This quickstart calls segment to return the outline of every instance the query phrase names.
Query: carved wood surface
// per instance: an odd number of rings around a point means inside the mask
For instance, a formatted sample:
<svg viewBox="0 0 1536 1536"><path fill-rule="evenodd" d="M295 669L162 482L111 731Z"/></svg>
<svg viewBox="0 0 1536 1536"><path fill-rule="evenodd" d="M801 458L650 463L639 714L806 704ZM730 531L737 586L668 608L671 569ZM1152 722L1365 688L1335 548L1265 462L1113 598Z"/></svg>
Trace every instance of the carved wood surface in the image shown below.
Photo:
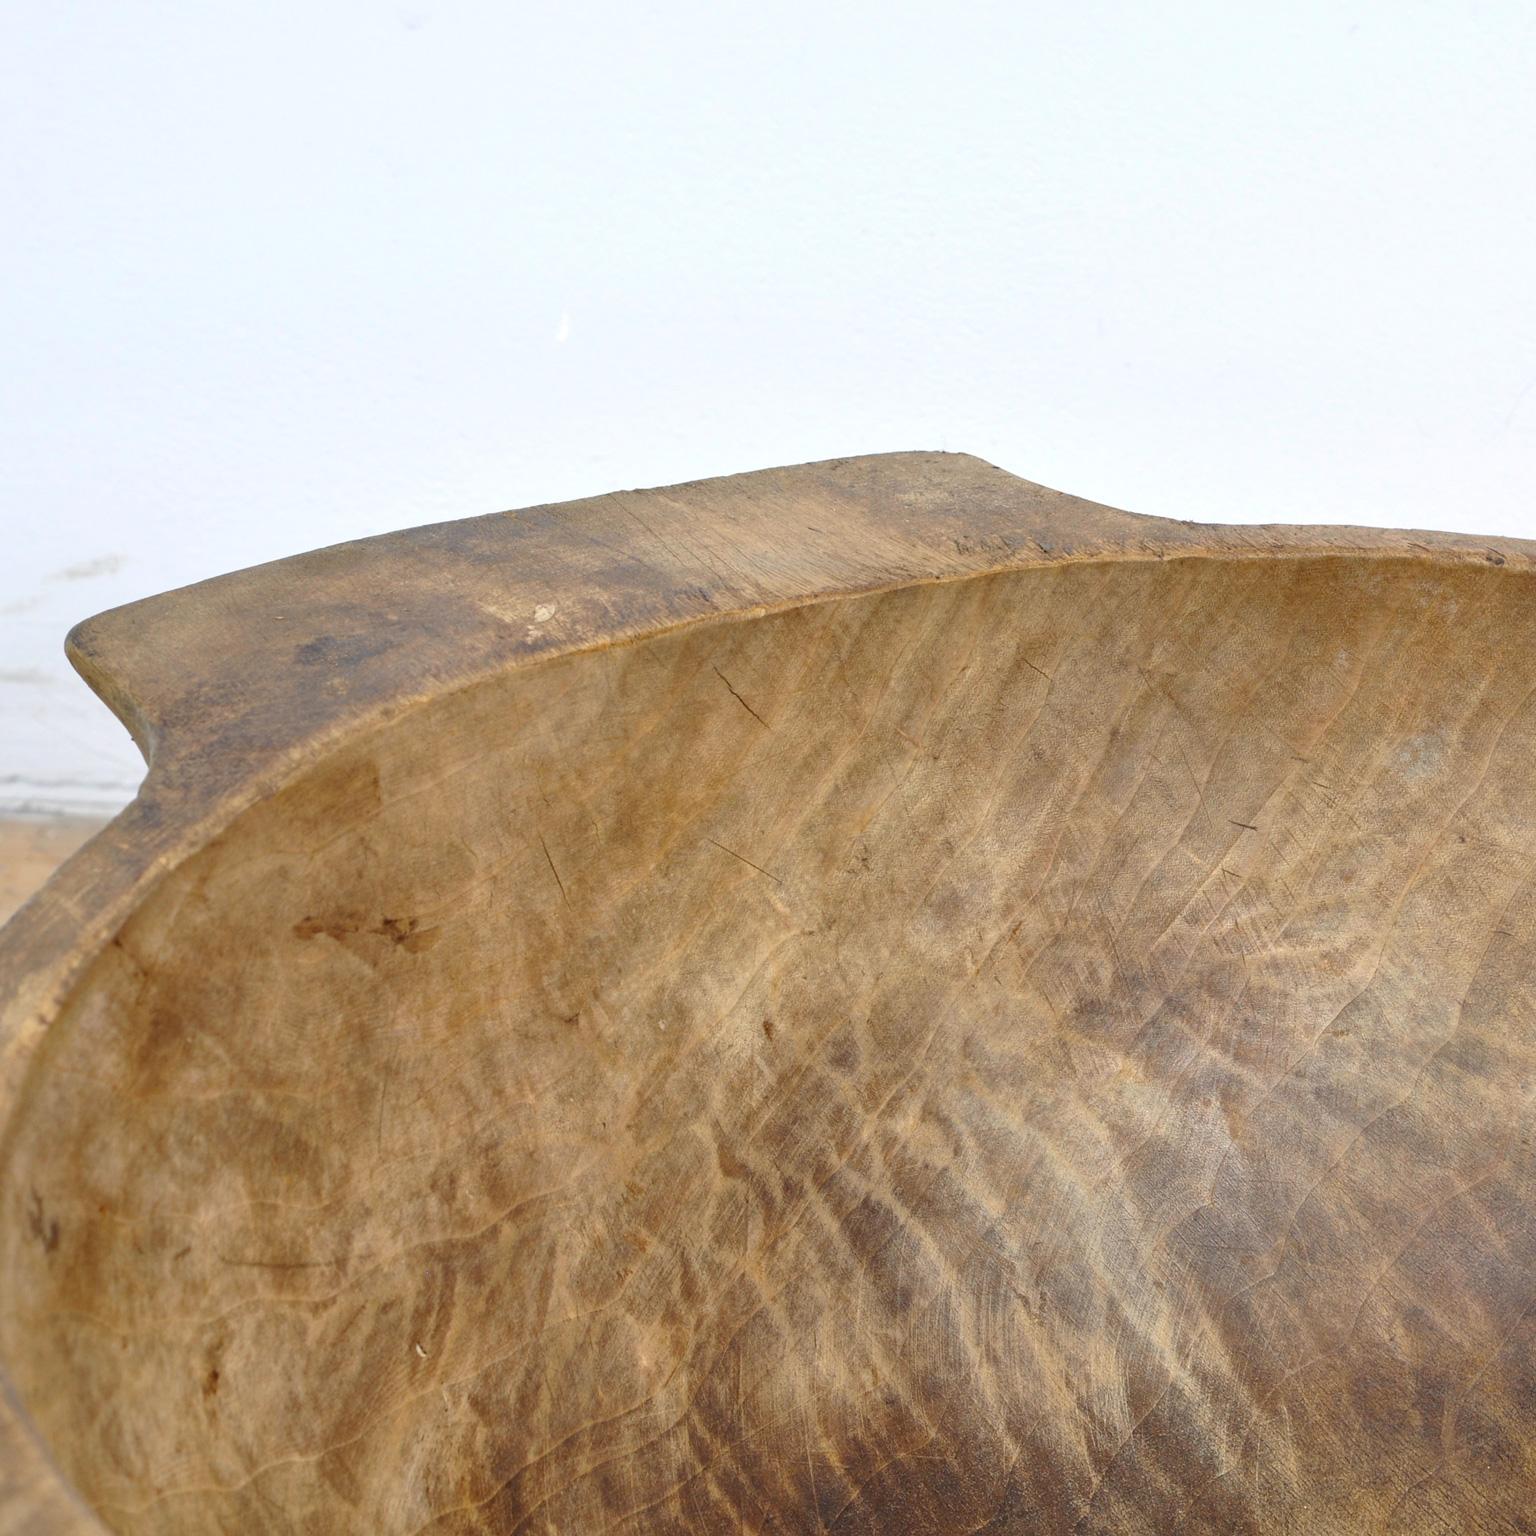
<svg viewBox="0 0 1536 1536"><path fill-rule="evenodd" d="M969 1533L1529 1531L1536 1529L1536 1219L1532 1215L1536 890L1536 607L1527 545L1370 530L1193 527L1095 508L959 456L893 454L418 529L237 574L93 619L72 637L78 665L144 744L152 766L141 796L0 933L0 1530L55 1532L894 1532Z"/></svg>

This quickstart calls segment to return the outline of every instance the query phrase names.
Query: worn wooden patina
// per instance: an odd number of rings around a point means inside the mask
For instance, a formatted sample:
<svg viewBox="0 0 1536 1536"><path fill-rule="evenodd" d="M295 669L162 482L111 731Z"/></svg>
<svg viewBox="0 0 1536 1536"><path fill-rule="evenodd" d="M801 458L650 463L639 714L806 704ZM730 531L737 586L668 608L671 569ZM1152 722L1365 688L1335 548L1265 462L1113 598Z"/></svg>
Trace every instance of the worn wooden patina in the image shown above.
<svg viewBox="0 0 1536 1536"><path fill-rule="evenodd" d="M77 666L135 733L151 765L140 797L0 932L0 1531L162 1533L1293 1533L1536 1531L1536 990L1536 575L1532 545L1395 531L1197 526L1135 517L1047 491L967 457L913 453L808 466L417 529L241 572L91 619L70 640Z"/></svg>

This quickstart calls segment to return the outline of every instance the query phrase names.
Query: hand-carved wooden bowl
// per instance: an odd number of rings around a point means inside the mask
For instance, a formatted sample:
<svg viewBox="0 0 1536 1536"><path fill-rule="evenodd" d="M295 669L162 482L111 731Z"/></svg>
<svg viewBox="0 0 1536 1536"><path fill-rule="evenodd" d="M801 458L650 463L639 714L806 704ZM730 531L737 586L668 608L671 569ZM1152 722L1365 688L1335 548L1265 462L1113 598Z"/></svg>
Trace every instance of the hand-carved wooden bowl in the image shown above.
<svg viewBox="0 0 1536 1536"><path fill-rule="evenodd" d="M72 638L75 662L139 738L152 766L136 803L60 872L0 937L1 1529L48 1532L651 1533L1529 1532L1536 1529L1536 989L1536 609L1532 546L1429 534L1176 525L1077 502L963 457L904 455L825 464L414 530L235 574L90 620Z"/></svg>

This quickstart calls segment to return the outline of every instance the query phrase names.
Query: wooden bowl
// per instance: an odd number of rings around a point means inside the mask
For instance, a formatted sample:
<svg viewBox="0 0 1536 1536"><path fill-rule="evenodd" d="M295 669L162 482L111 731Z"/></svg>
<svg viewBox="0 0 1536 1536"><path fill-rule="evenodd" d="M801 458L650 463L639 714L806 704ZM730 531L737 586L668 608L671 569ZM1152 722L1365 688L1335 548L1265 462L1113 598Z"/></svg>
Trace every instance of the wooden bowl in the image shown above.
<svg viewBox="0 0 1536 1536"><path fill-rule="evenodd" d="M1536 1529L1536 991L1536 613L1532 545L1410 532L1199 526L1133 517L1043 490L969 458L915 454L843 461L422 528L238 573L89 620L70 639L75 664L136 735L151 766L142 793L0 935L0 1530L48 1532L657 1533L1531 1532Z"/></svg>

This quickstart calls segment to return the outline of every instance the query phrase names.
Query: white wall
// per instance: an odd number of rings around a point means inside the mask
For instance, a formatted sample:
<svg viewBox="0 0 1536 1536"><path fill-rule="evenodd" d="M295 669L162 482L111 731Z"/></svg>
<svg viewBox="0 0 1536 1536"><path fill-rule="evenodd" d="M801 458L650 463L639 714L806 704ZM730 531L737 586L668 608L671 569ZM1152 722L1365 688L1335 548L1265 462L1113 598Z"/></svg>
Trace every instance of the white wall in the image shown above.
<svg viewBox="0 0 1536 1536"><path fill-rule="evenodd" d="M1525 0L1009 3L552 3L548 0L5 0L0 6L0 519L0 806L122 802L139 774L128 739L62 663L62 632L85 613L212 573L355 535L535 502L820 457L908 447L965 448L1039 481L1140 511L1215 520L1351 521L1536 534L1536 9Z"/></svg>

